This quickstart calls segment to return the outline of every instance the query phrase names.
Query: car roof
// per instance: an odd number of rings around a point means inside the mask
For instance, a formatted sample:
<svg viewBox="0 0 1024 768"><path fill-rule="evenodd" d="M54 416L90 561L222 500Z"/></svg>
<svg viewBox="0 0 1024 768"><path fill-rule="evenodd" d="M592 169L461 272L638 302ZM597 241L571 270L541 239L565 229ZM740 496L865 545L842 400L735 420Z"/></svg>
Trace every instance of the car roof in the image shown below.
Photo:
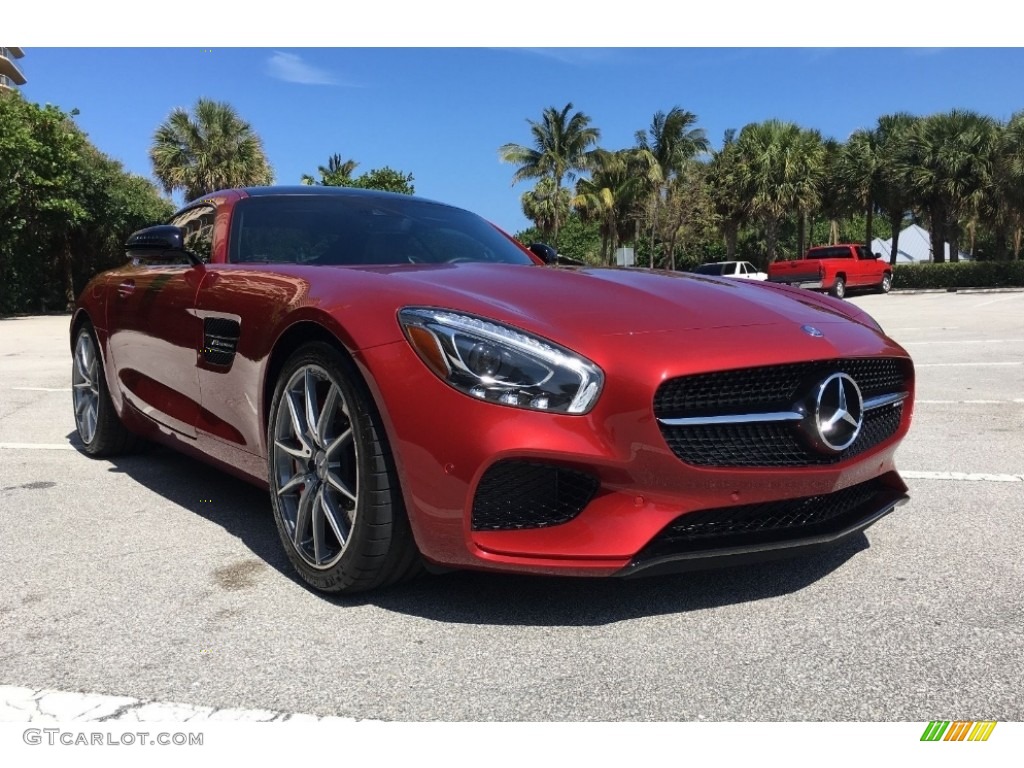
<svg viewBox="0 0 1024 768"><path fill-rule="evenodd" d="M211 203L215 205L225 199L239 200L248 197L316 196L331 197L343 197L365 199L378 199L384 201L409 200L463 210L449 204L413 195L369 189L331 186L309 185L282 185L233 188L211 192L188 202L177 211L176 216L201 203Z"/></svg>

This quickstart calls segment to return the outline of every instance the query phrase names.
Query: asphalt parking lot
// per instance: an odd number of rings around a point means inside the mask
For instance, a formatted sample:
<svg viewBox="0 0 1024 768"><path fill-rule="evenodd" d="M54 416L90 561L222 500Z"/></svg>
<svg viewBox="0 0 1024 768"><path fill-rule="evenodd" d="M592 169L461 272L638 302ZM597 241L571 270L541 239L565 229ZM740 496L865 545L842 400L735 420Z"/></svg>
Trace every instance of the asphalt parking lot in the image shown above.
<svg viewBox="0 0 1024 768"><path fill-rule="evenodd" d="M0 319L0 684L114 695L196 705L394 720L1024 720L1024 514L1024 292L853 296L916 360L918 387L914 424L896 459L911 489L911 501L843 547L820 556L740 569L632 581L544 579L465 573L426 578L376 595L327 600L297 583L278 542L266 493L162 448L111 461L93 461L74 449L66 317Z"/></svg>

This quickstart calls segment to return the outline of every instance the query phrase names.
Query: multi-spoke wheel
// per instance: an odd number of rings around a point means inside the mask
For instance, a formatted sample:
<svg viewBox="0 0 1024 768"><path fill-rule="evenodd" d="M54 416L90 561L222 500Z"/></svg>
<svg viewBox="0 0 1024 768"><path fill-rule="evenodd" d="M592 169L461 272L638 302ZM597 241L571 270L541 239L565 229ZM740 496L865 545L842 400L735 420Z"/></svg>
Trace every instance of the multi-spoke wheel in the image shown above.
<svg viewBox="0 0 1024 768"><path fill-rule="evenodd" d="M886 272L883 276L882 281L880 285L880 291L883 293L887 293L891 290L892 282L892 275L890 272Z"/></svg>
<svg viewBox="0 0 1024 768"><path fill-rule="evenodd" d="M123 426L115 410L107 388L101 357L91 325L85 323L78 329L73 350L72 381L72 395L76 428L86 453L95 456L108 456L124 452L134 447L138 439Z"/></svg>
<svg viewBox="0 0 1024 768"><path fill-rule="evenodd" d="M417 571L419 561L405 515L394 470L376 410L351 365L333 347L313 343L299 350L286 364L278 380L268 423L268 453L270 488L277 525L288 555L305 580L318 589L336 592L367 589L396 581Z"/></svg>

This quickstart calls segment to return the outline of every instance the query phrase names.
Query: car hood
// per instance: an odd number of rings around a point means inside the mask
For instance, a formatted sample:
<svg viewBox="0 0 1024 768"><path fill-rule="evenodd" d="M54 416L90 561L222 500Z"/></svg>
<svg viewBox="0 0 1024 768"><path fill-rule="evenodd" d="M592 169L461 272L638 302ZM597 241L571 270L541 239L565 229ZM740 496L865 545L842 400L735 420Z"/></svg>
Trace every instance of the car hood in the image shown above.
<svg viewBox="0 0 1024 768"><path fill-rule="evenodd" d="M774 325L819 325L855 321L872 324L865 314L853 307L814 294L751 281L632 269L553 267L483 264L458 264L420 267L378 268L372 270L393 293L407 297L397 303L436 306L476 313L542 333L555 330L561 335L576 328L591 337L598 336Z"/></svg>

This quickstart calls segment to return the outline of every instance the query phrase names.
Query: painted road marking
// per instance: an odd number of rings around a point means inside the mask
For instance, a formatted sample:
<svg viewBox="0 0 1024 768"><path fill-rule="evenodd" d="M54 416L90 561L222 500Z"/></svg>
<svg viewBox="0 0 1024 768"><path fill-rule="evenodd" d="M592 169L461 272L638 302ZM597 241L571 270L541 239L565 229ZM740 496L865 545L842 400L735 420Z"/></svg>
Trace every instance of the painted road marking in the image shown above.
<svg viewBox="0 0 1024 768"><path fill-rule="evenodd" d="M0 449L25 450L77 450L74 446L68 443L28 443L6 442L0 442Z"/></svg>
<svg viewBox="0 0 1024 768"><path fill-rule="evenodd" d="M262 710L226 709L204 706L143 700L127 697L77 693L12 686L0 686L0 722L144 722L167 721L176 722L229 721L252 722L356 722L354 718L327 717Z"/></svg>
<svg viewBox="0 0 1024 768"><path fill-rule="evenodd" d="M1017 366L1024 365L1024 363L1018 361L1016 362L970 362L948 363L916 364L915 368L936 367L960 367L967 366L971 367L988 366Z"/></svg>
<svg viewBox="0 0 1024 768"><path fill-rule="evenodd" d="M914 341L909 341L901 342L905 345L928 345L951 344L996 344L1015 343L1024 341L1024 339L1016 338L1018 339L981 339L959 340L936 340Z"/></svg>
<svg viewBox="0 0 1024 768"><path fill-rule="evenodd" d="M943 400L945 399L931 400L920 399L913 401L917 404L1024 404L1024 397L1004 400L975 399L963 400Z"/></svg>
<svg viewBox="0 0 1024 768"><path fill-rule="evenodd" d="M19 391L31 391L54 392L71 392L72 388L59 388L37 387L11 387L12 390Z"/></svg>
<svg viewBox="0 0 1024 768"><path fill-rule="evenodd" d="M904 479L911 479L980 482L1024 482L1024 475L1020 474L967 473L959 472L904 471L898 472Z"/></svg>

